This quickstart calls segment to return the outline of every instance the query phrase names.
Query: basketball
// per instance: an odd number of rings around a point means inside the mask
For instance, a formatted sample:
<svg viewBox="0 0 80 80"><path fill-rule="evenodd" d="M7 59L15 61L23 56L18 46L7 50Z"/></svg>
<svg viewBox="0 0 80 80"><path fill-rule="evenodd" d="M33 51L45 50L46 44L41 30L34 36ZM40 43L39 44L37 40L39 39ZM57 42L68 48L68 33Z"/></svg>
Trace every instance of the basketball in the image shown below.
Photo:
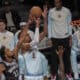
<svg viewBox="0 0 80 80"><path fill-rule="evenodd" d="M31 8L30 13L32 16L39 17L42 15L42 10L39 6L35 6Z"/></svg>

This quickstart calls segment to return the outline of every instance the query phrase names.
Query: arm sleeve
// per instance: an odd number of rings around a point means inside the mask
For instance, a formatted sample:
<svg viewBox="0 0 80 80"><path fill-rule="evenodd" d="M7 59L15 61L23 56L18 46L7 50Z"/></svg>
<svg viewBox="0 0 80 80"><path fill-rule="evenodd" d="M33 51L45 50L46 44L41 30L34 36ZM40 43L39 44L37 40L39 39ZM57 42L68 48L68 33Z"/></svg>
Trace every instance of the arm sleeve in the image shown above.
<svg viewBox="0 0 80 80"><path fill-rule="evenodd" d="M32 47L38 44L39 42L39 28L37 28L36 27L35 32L34 38L30 44L31 48Z"/></svg>

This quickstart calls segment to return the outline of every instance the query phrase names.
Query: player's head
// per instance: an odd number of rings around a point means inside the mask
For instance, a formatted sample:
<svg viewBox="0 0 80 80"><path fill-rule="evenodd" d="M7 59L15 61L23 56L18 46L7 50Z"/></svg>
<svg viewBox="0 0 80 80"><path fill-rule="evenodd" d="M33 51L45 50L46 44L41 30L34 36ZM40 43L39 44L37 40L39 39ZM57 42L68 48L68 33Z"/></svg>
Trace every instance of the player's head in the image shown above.
<svg viewBox="0 0 80 80"><path fill-rule="evenodd" d="M24 37L23 36L25 36L23 43L21 47L21 49L26 51L30 49L30 47L26 46L23 45L31 42L31 38L29 34L29 33L26 32L25 35L24 34L24 32L20 32L18 36L19 40Z"/></svg>
<svg viewBox="0 0 80 80"><path fill-rule="evenodd" d="M62 0L54 0L54 4L57 10L60 9L61 9L62 5Z"/></svg>
<svg viewBox="0 0 80 80"><path fill-rule="evenodd" d="M6 25L7 23L5 19L0 19L0 32L4 31L6 27Z"/></svg>

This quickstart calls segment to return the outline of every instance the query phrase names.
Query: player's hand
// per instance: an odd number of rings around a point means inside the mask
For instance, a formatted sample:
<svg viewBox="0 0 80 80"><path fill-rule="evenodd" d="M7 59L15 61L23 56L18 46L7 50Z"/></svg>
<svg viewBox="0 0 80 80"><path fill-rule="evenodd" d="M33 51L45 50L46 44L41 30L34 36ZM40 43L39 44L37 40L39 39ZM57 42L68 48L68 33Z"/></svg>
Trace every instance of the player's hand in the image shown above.
<svg viewBox="0 0 80 80"><path fill-rule="evenodd" d="M30 43L24 43L21 45L27 49L30 49L31 48Z"/></svg>
<svg viewBox="0 0 80 80"><path fill-rule="evenodd" d="M27 34L28 33L24 30L23 30L20 35L19 42L19 43L23 43L25 39L25 37Z"/></svg>
<svg viewBox="0 0 80 80"><path fill-rule="evenodd" d="M43 18L46 19L47 19L48 10L47 5L44 5L43 7L44 11L42 13Z"/></svg>
<svg viewBox="0 0 80 80"><path fill-rule="evenodd" d="M40 27L40 18L36 18L35 16L34 20L36 24L36 27Z"/></svg>
<svg viewBox="0 0 80 80"><path fill-rule="evenodd" d="M57 53L59 57L62 57L65 49L64 48L63 46L58 46L58 50L56 50L56 54Z"/></svg>
<svg viewBox="0 0 80 80"><path fill-rule="evenodd" d="M28 25L31 25L33 21L33 17L30 13L28 21Z"/></svg>
<svg viewBox="0 0 80 80"><path fill-rule="evenodd" d="M29 15L29 19L28 20L29 24L32 24L34 20L34 16L30 14Z"/></svg>

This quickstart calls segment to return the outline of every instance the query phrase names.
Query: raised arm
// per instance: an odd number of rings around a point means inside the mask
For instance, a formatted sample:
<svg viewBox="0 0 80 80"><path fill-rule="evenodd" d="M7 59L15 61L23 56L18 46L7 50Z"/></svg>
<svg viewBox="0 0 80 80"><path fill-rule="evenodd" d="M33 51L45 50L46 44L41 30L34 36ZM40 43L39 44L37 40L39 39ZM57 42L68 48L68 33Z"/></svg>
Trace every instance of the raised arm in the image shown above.
<svg viewBox="0 0 80 80"><path fill-rule="evenodd" d="M16 57L16 60L18 56L18 52L22 45L24 41L25 37L25 35L21 37L18 42L13 51L15 59Z"/></svg>
<svg viewBox="0 0 80 80"><path fill-rule="evenodd" d="M34 38L30 44L31 48L32 47L38 44L39 42L39 32L40 22L40 18L35 18L35 21L36 25Z"/></svg>
<svg viewBox="0 0 80 80"><path fill-rule="evenodd" d="M42 8L44 8L44 12L42 13L44 25L43 26L43 32L41 33L40 34L39 40L41 41L47 34L48 30L47 32L47 16L48 10L47 9L47 5L46 5Z"/></svg>

